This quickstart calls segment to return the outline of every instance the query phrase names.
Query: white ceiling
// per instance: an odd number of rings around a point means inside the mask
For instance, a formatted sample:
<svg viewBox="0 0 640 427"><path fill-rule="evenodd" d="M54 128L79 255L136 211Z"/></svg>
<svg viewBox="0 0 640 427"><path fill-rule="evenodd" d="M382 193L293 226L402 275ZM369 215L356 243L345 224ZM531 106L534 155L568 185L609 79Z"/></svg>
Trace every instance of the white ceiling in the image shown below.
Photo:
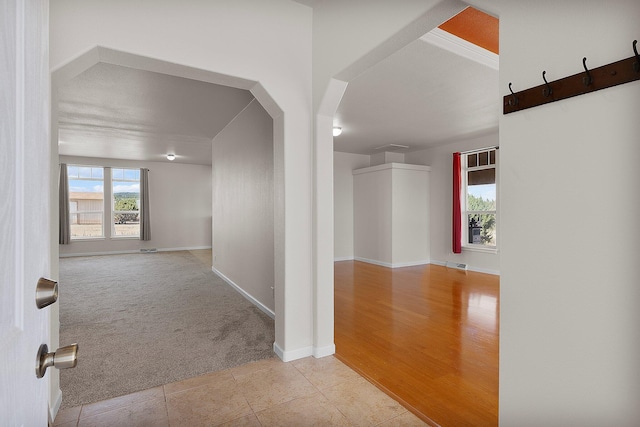
<svg viewBox="0 0 640 427"><path fill-rule="evenodd" d="M230 121L255 98L247 91L153 72L143 71L105 63L98 63L73 79L59 90L58 126L59 130L59 151L61 155L156 161L166 160L166 153L176 153L176 162L198 164L211 164L212 148L211 141Z"/></svg>
<svg viewBox="0 0 640 427"><path fill-rule="evenodd" d="M173 152L177 157L175 162L211 165L212 139L241 111L255 98L247 91L173 76L102 63L98 63L59 89L59 149L61 155L154 161L166 161L165 154ZM334 150L368 155L379 151L375 148L391 144L408 145L407 152L441 144L460 138L486 133L496 129L501 106L498 85L497 58L494 67L480 63L474 55L460 54L419 39L374 66L349 83L333 123L343 128L343 134L334 138Z"/></svg>
<svg viewBox="0 0 640 427"><path fill-rule="evenodd" d="M464 56L420 39L418 39L371 68L349 83L334 119L334 125L342 127L343 133L334 139L334 151L369 154L381 151L413 151L445 143L460 138L482 134L497 129L501 105L498 87L497 56L487 52L483 63L479 63L471 51L461 52ZM410 146L405 150L375 149L389 144ZM486 59L490 55L495 56L494 64ZM472 47L477 52L483 49Z"/></svg>

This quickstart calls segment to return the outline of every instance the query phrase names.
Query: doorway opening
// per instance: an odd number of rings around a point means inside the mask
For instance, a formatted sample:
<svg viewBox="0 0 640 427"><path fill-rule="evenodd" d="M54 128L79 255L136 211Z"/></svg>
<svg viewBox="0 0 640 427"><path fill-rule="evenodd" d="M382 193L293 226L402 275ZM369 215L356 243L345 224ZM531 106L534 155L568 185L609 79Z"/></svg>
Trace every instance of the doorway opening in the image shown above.
<svg viewBox="0 0 640 427"><path fill-rule="evenodd" d="M335 297L336 353L339 358L387 391L428 422L454 424L474 419L476 424L487 424L487 420L454 407L470 406L455 392L430 408L419 402L436 401L421 394L427 389L443 391L446 380L476 397L475 408L497 423L498 379L499 259L496 253L466 252L458 256L451 252L452 206L451 153L497 145L500 102L498 96L498 55L478 41L449 33L436 23L422 38L408 43L365 70L342 72L346 76L353 76L333 117L333 126L342 127L342 134L334 138L335 263ZM390 217L399 218L402 225L410 223L412 232L402 235L394 227L386 234L381 233L379 223L373 228L359 227L353 174L381 172L389 163L430 167L428 196L415 185L395 186L400 180L399 175L393 184L381 179L367 188L366 198L385 205L379 216L391 223ZM411 201L424 197L429 205L426 232L401 209L408 193ZM492 355L480 366L474 366L474 352ZM454 324L463 329L461 333L452 330L439 337L436 332ZM456 262L473 271L447 269L445 265ZM475 342L466 335L469 331L486 338ZM487 283L483 290L468 291L480 281ZM442 284L443 298L431 298ZM457 16L470 13L477 17L479 11L467 9ZM444 308L448 313L437 321L439 308ZM497 19L489 16L495 23L495 39L497 43ZM439 372L421 370L426 364ZM427 247L416 248L420 242L428 242ZM357 345L359 338L371 345ZM388 203L379 201L387 197Z"/></svg>
<svg viewBox="0 0 640 427"><path fill-rule="evenodd" d="M247 309L258 324L271 322L271 333L265 332L260 338L270 352L274 342L274 329L281 328L275 302L277 286L282 286L283 257L274 250L284 238L277 214L285 208L273 194L282 191L280 164L284 163L277 156L283 143L281 129L283 118L280 110L259 83L151 59L103 48L97 47L52 73L52 177L52 185L58 182L58 163L72 163L79 167L100 168L104 171L102 187L105 210L115 212L114 196L121 195L120 181L112 179L114 171L150 166L151 196L156 201L155 230L149 243L112 233L118 222L102 213L101 235L77 240L67 249L58 247L58 188L52 189L52 231L52 274L60 277L59 255L99 255L125 253L158 271L164 264L153 266L153 257L177 256L179 261L187 262L182 283L172 286L196 282L204 276L214 277L224 287L249 305ZM223 204L233 190L235 200L255 200L254 195L238 193L238 178L247 179L246 172L258 170L261 201L253 206ZM249 244L261 253L253 258L257 262L249 269L234 258ZM230 324L208 336L213 351L222 339L238 331ZM139 296L111 309L109 313L140 310ZM182 315L177 317L186 325L172 328L173 332L205 333ZM248 362L237 355L242 339L233 346L226 360L233 363ZM259 233L260 244L246 236L224 234L229 229ZM239 123L252 123L253 135L238 136ZM51 331L52 341L57 343L60 324L54 317ZM224 159L235 164L222 175L212 173L212 163L216 163L216 172L224 169ZM122 281L140 283L133 267ZM234 150L229 148L239 138L252 144ZM135 99L138 88L153 99ZM222 104L217 110L206 103L213 98ZM257 286L252 280L251 273L260 275L263 279ZM148 308L152 308L154 295L146 294ZM189 289L184 289L176 297L189 296ZM176 154L175 161L166 159L166 153ZM204 257L209 257L208 265L196 262ZM92 350L80 343L86 354L90 356ZM132 266L110 269L117 273ZM242 208L245 218L233 214ZM218 299L226 301L233 297L226 294ZM213 240L213 252L205 253ZM61 282L61 306L65 290ZM106 289L95 289L97 297ZM245 216L250 209L255 211L253 216ZM85 300L97 302L90 294ZM244 341L256 341L258 337L250 337ZM204 373L197 369L188 375ZM153 143L162 150L155 152ZM124 123L121 129L113 123ZM61 318L67 315L61 307ZM124 81L124 88L116 89Z"/></svg>

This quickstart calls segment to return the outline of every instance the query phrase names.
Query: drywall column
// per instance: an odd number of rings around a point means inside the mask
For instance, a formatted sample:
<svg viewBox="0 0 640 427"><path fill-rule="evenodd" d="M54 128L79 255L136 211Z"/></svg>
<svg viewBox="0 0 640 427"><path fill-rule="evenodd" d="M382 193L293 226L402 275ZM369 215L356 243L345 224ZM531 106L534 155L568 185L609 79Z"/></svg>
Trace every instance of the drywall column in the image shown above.
<svg viewBox="0 0 640 427"><path fill-rule="evenodd" d="M365 168L353 171L354 177L354 259L390 267L392 263L392 220L391 213L392 191L392 182L391 169L383 165Z"/></svg>
<svg viewBox="0 0 640 427"><path fill-rule="evenodd" d="M430 216L430 167L422 166L391 163L396 166L392 168L392 204L391 208L392 222L392 267L422 264L430 263L430 234L429 230Z"/></svg>
<svg viewBox="0 0 640 427"><path fill-rule="evenodd" d="M504 426L597 426L601 425L636 426L640 424L640 302L639 238L640 128L640 81L630 83L506 115L500 118L501 249L500 352L500 424ZM593 68L633 56L632 41L639 38L640 3L635 0L621 0L613 2L575 1L535 3L501 0L500 5L500 95L507 95L510 81L516 91L541 84L541 71L546 69L549 82L583 71L581 59L587 56L587 66Z"/></svg>
<svg viewBox="0 0 640 427"><path fill-rule="evenodd" d="M370 166L370 156L366 155L338 152L334 152L334 261L354 260L354 225L353 202L353 170Z"/></svg>
<svg viewBox="0 0 640 427"><path fill-rule="evenodd" d="M354 170L354 259L388 267L399 267L429 263L429 174L430 168L426 166L391 163Z"/></svg>
<svg viewBox="0 0 640 427"><path fill-rule="evenodd" d="M334 273L334 263L333 256L334 246L333 233L326 234L327 230L333 231L334 225L333 178L333 117L347 86L346 82L332 79L318 111L315 124L314 189L314 304L314 329L313 356L320 357L335 354L334 333L333 287Z"/></svg>

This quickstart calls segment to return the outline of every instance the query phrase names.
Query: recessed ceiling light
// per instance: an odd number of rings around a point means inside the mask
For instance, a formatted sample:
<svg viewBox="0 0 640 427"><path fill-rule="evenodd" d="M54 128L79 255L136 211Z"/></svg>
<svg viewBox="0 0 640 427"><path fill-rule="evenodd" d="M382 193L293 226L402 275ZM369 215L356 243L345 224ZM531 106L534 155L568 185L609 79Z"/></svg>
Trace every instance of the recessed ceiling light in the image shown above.
<svg viewBox="0 0 640 427"><path fill-rule="evenodd" d="M333 136L339 136L342 132L342 128L340 127L333 127Z"/></svg>
<svg viewBox="0 0 640 427"><path fill-rule="evenodd" d="M175 154L174 154L170 153L172 154L167 154L166 157L169 161L173 161L176 157Z"/></svg>

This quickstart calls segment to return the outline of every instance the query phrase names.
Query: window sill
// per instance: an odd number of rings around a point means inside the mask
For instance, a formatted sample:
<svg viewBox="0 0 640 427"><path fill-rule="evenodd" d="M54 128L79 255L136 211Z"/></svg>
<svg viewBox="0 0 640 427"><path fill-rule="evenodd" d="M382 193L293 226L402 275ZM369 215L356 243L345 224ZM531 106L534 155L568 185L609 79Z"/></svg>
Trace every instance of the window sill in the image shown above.
<svg viewBox="0 0 640 427"><path fill-rule="evenodd" d="M140 236L113 236L109 239L114 240L139 240L140 238Z"/></svg>
<svg viewBox="0 0 640 427"><path fill-rule="evenodd" d="M87 237L85 238L71 238L70 241L73 242L86 242L99 241L103 241L107 239L104 237Z"/></svg>
<svg viewBox="0 0 640 427"><path fill-rule="evenodd" d="M476 252L483 253L496 254L499 252L498 251L497 247L489 247L469 246L463 246L462 249L463 251Z"/></svg>

